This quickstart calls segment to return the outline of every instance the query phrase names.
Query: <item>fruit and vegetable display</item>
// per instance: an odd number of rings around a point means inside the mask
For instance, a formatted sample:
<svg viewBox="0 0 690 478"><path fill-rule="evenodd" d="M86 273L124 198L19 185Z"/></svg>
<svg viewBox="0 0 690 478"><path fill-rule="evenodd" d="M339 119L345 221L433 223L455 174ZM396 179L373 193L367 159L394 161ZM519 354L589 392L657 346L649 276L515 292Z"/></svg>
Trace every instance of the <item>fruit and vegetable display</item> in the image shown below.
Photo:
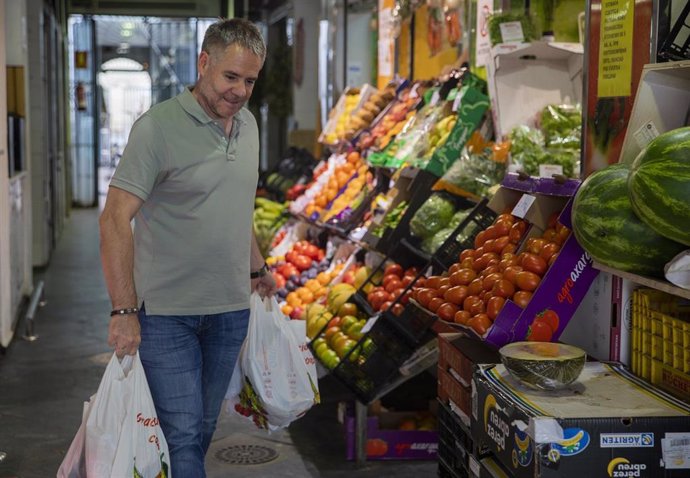
<svg viewBox="0 0 690 478"><path fill-rule="evenodd" d="M259 188L265 189L270 198L280 201L294 199L302 191L306 188L306 181L311 177L313 169L318 164L310 152L303 148L290 147L283 158L280 161L275 168L259 181Z"/></svg>
<svg viewBox="0 0 690 478"><path fill-rule="evenodd" d="M561 247L570 234L570 230L559 222L557 213L551 216L548 226L541 235L526 237L529 223L508 213L503 213L497 217L492 225L478 233L474 240L475 248L463 250L459 256L459 261L451 265L444 275L430 276L424 283L423 287L414 287L411 297L423 307L436 314L440 319L466 327L481 337L485 336L507 302L511 301L523 310L528 305L534 292L551 265L555 262ZM547 334L540 333L541 325L530 327L527 340L551 340L552 330Z"/></svg>
<svg viewBox="0 0 690 478"><path fill-rule="evenodd" d="M515 126L508 136L511 143L511 163L517 168L533 176L540 176L540 165L549 165L561 167L563 176L574 178L579 177L580 171L581 111L580 106L564 105L547 105L541 112L539 116L539 130L526 125Z"/></svg>
<svg viewBox="0 0 690 478"><path fill-rule="evenodd" d="M502 362L510 373L522 383L532 388L543 390L553 390L563 388L577 380L586 362L586 353L580 348L565 344L553 343L515 342L502 347L499 351Z"/></svg>
<svg viewBox="0 0 690 478"><path fill-rule="evenodd" d="M378 285L374 285L373 281L377 281L378 277L373 277L362 287L362 292L366 294L366 301L374 313L386 311L390 309L394 315L400 315L408 301L410 293L406 293L406 288L416 280L419 274L419 270L415 267L410 267L405 269L400 265L396 263L389 263L384 269Z"/></svg>
<svg viewBox="0 0 690 478"><path fill-rule="evenodd" d="M258 196L255 200L255 207L253 215L254 230L259 248L264 255L267 253L275 236L279 230L288 220L288 215L286 214L287 204L273 201Z"/></svg>

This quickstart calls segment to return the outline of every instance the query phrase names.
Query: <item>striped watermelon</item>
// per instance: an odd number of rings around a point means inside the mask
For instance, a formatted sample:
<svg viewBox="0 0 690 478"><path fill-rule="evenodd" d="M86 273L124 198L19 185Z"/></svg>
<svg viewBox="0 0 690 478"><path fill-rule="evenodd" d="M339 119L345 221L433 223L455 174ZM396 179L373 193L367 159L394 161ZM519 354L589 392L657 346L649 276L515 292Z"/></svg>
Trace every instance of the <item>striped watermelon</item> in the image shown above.
<svg viewBox="0 0 690 478"><path fill-rule="evenodd" d="M596 261L614 268L643 275L663 276L664 265L685 247L658 234L638 218L633 211L627 189L629 171L628 167L622 164L607 167L590 175L581 185L575 197L572 212L573 231L579 243Z"/></svg>
<svg viewBox="0 0 690 478"><path fill-rule="evenodd" d="M658 233L670 239L690 246L690 127L683 127L663 134L654 139L637 157L632 166L628 187L633 208L636 214L647 224Z"/></svg>

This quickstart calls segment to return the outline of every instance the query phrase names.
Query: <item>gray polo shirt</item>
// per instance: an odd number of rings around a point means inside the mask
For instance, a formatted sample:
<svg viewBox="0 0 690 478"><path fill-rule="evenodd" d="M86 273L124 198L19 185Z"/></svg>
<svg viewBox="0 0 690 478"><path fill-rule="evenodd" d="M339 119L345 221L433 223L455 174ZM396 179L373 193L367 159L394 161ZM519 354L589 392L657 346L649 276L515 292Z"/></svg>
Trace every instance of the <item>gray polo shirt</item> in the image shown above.
<svg viewBox="0 0 690 478"><path fill-rule="evenodd" d="M249 279L253 206L258 178L259 152L258 130L254 116L244 108L235 115L232 133L227 138L220 123L210 118L195 99L188 88L181 95L154 106L135 122L121 160L110 184L138 196L145 202L135 218L134 237L134 278L139 304L145 303L147 313L154 315L200 315L239 310L249 307L250 285Z"/></svg>

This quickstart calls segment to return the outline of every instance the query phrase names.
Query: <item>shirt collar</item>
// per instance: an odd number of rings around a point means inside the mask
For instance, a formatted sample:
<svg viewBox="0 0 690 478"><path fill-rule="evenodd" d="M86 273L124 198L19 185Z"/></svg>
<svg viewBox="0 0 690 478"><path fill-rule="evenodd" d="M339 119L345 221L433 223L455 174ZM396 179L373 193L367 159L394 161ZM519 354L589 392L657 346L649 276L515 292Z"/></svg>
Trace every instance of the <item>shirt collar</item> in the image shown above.
<svg viewBox="0 0 690 478"><path fill-rule="evenodd" d="M180 103L184 110L202 124L206 124L214 122L216 121L209 116L199 103L196 98L192 93L190 87L185 87L182 93L178 97ZM233 116L233 123L238 124L243 126L247 124L244 118L243 107L238 113Z"/></svg>

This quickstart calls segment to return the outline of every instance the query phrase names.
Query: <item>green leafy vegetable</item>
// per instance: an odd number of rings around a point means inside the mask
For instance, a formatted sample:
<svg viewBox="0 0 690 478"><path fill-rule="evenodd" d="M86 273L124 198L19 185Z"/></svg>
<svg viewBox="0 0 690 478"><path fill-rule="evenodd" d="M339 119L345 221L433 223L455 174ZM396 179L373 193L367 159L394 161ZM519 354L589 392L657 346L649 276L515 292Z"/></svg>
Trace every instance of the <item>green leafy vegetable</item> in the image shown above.
<svg viewBox="0 0 690 478"><path fill-rule="evenodd" d="M443 197L439 194L432 194L426 202L421 205L410 221L410 230L413 235L422 238L426 238L432 236L440 230L448 225L456 211L452 201Z"/></svg>

